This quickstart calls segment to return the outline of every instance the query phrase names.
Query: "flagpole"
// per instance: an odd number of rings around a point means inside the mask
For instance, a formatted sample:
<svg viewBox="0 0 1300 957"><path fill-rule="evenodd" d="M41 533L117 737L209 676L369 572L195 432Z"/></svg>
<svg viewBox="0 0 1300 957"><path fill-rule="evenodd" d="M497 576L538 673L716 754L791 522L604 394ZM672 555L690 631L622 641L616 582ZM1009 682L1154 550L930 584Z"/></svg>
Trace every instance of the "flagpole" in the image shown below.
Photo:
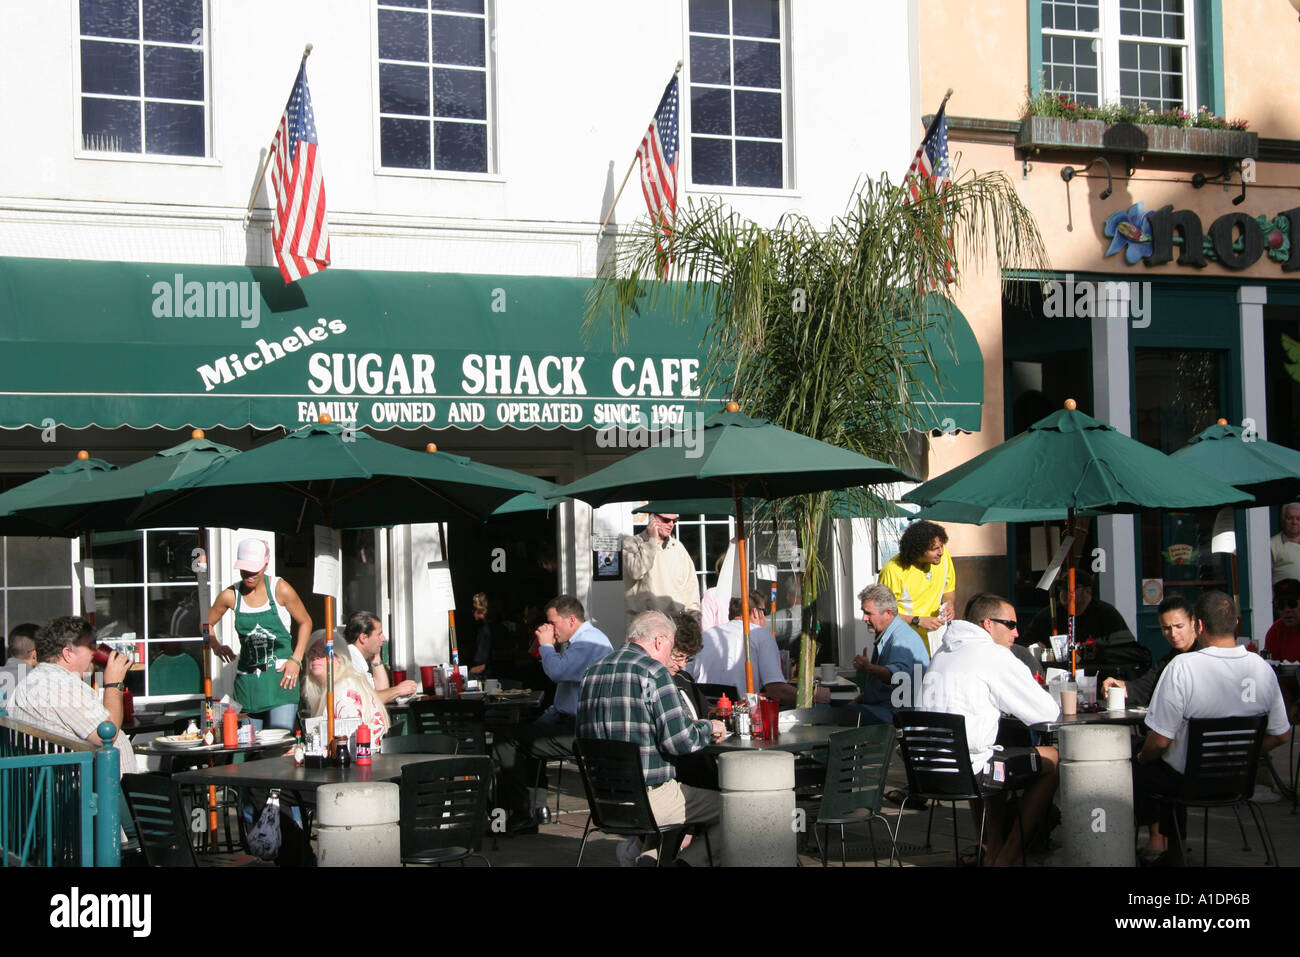
<svg viewBox="0 0 1300 957"><path fill-rule="evenodd" d="M246 225L255 205L256 199L263 182L273 154L273 149L268 149L267 156L256 184L252 192L246 211L245 220ZM313 49L313 44L307 42L300 63L300 71ZM272 143L274 145L274 136Z"/></svg>
<svg viewBox="0 0 1300 957"><path fill-rule="evenodd" d="M622 193L630 176L638 161L636 155L629 166L628 170L611 204L600 225L598 232L603 232L610 219ZM673 75L675 78L679 74L683 64L683 60L678 60Z"/></svg>

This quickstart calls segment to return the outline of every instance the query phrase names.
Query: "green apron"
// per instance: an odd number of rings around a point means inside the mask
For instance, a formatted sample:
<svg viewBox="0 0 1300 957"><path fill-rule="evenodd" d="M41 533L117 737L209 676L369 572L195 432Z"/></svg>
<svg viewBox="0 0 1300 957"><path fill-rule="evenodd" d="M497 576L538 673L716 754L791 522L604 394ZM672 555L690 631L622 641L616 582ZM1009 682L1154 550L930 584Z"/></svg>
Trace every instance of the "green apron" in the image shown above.
<svg viewBox="0 0 1300 957"><path fill-rule="evenodd" d="M279 616L274 596L275 581L264 575L268 600L267 608L259 612L250 612L243 608L239 587L235 585L235 629L241 645L232 695L246 713L259 713L284 704L295 704L300 696L297 688L284 689L279 685L283 675L276 670L276 659L287 660L292 656L293 647L291 635Z"/></svg>

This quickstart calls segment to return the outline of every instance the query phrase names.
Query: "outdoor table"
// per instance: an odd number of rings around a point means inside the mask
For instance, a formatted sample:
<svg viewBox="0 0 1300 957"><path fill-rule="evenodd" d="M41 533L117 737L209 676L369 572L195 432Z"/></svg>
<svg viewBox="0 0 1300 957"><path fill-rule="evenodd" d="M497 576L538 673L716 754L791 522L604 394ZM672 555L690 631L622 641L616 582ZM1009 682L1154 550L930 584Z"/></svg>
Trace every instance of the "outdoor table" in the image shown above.
<svg viewBox="0 0 1300 957"><path fill-rule="evenodd" d="M1054 733L1064 726L1082 724L1121 724L1139 727L1146 719L1147 709L1139 708L1120 711L1103 710L1095 712L1083 712L1073 715L1062 715L1052 721L1037 723L1029 726L1030 730L1042 733Z"/></svg>
<svg viewBox="0 0 1300 957"><path fill-rule="evenodd" d="M857 684L850 679L840 676L833 682L818 682L818 687L825 688L830 692L832 705L850 703L860 694L860 689Z"/></svg>
<svg viewBox="0 0 1300 957"><path fill-rule="evenodd" d="M293 738L270 743L256 743L252 745L227 748L218 744L188 748L164 747L148 743L132 747L136 756L157 757L162 759L160 773L171 773L176 764L181 763L190 766L200 761L221 764L229 764L237 754L262 757L271 752L285 753L294 746Z"/></svg>
<svg viewBox="0 0 1300 957"><path fill-rule="evenodd" d="M777 737L771 740L758 739L752 736L743 737L732 733L706 747L704 753L718 754L738 750L775 750L792 752L797 754L810 752L827 748L830 735L845 729L836 725L798 725L788 730L780 732Z"/></svg>

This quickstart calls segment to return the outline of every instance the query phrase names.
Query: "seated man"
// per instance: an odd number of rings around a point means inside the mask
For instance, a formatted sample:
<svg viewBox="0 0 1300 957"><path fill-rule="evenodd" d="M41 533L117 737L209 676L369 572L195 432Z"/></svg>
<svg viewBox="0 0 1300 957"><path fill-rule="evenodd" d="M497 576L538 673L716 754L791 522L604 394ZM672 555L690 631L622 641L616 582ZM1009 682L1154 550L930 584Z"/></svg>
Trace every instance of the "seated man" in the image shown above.
<svg viewBox="0 0 1300 957"><path fill-rule="evenodd" d="M357 673L364 676L375 691L380 703L385 705L399 697L414 694L418 689L416 682L408 678L394 686L390 684L388 672L383 663L381 652L383 644L388 640L377 615L367 611L358 611L350 617L344 629L344 636L351 664Z"/></svg>
<svg viewBox="0 0 1300 957"><path fill-rule="evenodd" d="M112 742L120 754L120 774L136 773L136 758L126 735L122 732L124 681L131 663L129 658L116 652L111 652L104 668L104 698L102 704L93 689L82 680L82 674L92 671L94 638L92 626L82 617L66 616L48 620L36 633L35 646L39 663L17 686L10 699L8 713L11 718L67 738L85 741L97 748L104 746L96 730L101 723L109 720L118 730Z"/></svg>
<svg viewBox="0 0 1300 957"><path fill-rule="evenodd" d="M1092 639L1098 646L1131 643L1136 640L1120 612L1113 605L1093 596L1093 578L1088 571L1079 568L1076 572L1075 605L1075 638L1080 644ZM1056 581L1056 614L1053 620L1050 607L1042 609L1031 621L1027 634L1017 639L1019 643L1049 645L1049 637L1053 634L1062 635L1068 632L1068 582L1066 572L1063 568Z"/></svg>
<svg viewBox="0 0 1300 957"><path fill-rule="evenodd" d="M730 599L729 614L730 620L724 625L709 629L703 633L703 646L687 670L700 683L732 685L742 695L746 692L745 657L741 598ZM763 596L758 591L750 591L750 657L753 668L753 687L787 707L795 706L798 690L785 680L775 639L767 628ZM830 703L829 690L818 688L814 698L817 703Z"/></svg>
<svg viewBox="0 0 1300 957"><path fill-rule="evenodd" d="M997 595L981 594L969 600L963 620L951 622L924 678L918 709L963 715L973 771L984 785L1018 785L1026 778L1008 775L1006 781L995 781L991 766L1001 713L1008 713L1028 725L1054 720L1061 714L1057 704L1010 651L1018 629L1013 606ZM1019 827L1005 820L1005 796L990 799L985 863L998 867L1018 863L1023 855L1022 836L1029 838L1057 788L1058 751L1051 746L1034 749L1003 748L996 754L1011 769L1036 749L1040 769L1025 789L1020 804ZM972 813L978 826L981 808L978 802L972 802Z"/></svg>
<svg viewBox="0 0 1300 957"><path fill-rule="evenodd" d="M1289 741L1290 725L1276 677L1266 662L1236 643L1237 608L1234 600L1220 591L1204 591L1194 607L1197 648L1175 658L1165 669L1152 697L1146 723L1150 729L1134 767L1135 816L1139 825L1159 820L1164 836L1174 833L1173 807L1157 804L1148 796L1155 792L1177 792L1187 761L1188 723L1191 719L1267 715L1263 752ZM1180 833L1186 834L1185 811L1179 811L1178 822ZM1165 855L1163 863L1181 865L1172 850Z"/></svg>
<svg viewBox="0 0 1300 957"><path fill-rule="evenodd" d="M511 833L536 830L529 790L538 780L538 757L562 757L571 755L580 684L584 674L590 666L612 652L612 646L606 635L587 621L582 603L572 595L559 595L546 605L546 621L535 630L543 671L557 686L554 702L533 724L494 728L494 752L501 770L501 800L511 815ZM545 806L545 792L540 796Z"/></svg>
<svg viewBox="0 0 1300 957"><path fill-rule="evenodd" d="M661 827L675 824L717 821L721 804L719 793L678 782L672 761L675 757L703 750L713 737L721 737L726 731L720 721L704 719L691 721L683 707L681 697L667 666L673 652L675 633L674 623L658 611L638 613L629 626L626 645L591 666L582 679L578 709L577 731L580 737L634 742L639 745L643 775L655 820ZM629 865L635 862L635 844L626 842L620 848L620 862ZM718 835L712 838L715 861L721 858ZM700 842L695 842L687 852L696 852Z"/></svg>
<svg viewBox="0 0 1300 957"><path fill-rule="evenodd" d="M16 668L20 666L27 670L35 668L38 662L35 643L35 636L40 626L33 623L24 623L16 626L11 630L8 636L6 667L12 666ZM25 669L21 675L25 677Z"/></svg>
<svg viewBox="0 0 1300 957"><path fill-rule="evenodd" d="M860 712L862 724L892 724L894 713L900 708L912 707L926 668L930 666L930 656L921 637L898 616L897 601L891 589L882 585L870 585L858 594L864 621L872 627L877 637L871 654L864 653L854 657L853 662L857 671L862 674L862 693L851 707Z"/></svg>

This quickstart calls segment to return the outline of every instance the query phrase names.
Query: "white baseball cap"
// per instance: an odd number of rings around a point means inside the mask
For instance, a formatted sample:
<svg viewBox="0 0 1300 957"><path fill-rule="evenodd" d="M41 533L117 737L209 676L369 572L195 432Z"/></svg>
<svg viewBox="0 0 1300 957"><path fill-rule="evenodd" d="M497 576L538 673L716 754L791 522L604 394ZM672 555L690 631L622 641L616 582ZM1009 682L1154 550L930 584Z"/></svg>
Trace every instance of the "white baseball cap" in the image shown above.
<svg viewBox="0 0 1300 957"><path fill-rule="evenodd" d="M253 572L258 572L265 568L269 561L269 548L266 542L258 539L249 538L241 541L238 547L235 568L242 571Z"/></svg>

